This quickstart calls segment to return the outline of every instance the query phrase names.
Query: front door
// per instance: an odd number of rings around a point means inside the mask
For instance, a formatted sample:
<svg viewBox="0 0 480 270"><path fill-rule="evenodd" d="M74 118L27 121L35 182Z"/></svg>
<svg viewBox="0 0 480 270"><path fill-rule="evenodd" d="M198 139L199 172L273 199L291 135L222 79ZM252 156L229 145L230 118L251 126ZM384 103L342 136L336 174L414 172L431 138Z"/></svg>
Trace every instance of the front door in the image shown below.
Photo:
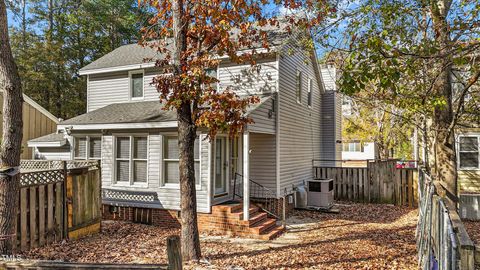
<svg viewBox="0 0 480 270"><path fill-rule="evenodd" d="M215 175L215 195L221 195L227 193L228 174L228 158L227 137L223 137L217 136L215 140L215 161L214 165Z"/></svg>

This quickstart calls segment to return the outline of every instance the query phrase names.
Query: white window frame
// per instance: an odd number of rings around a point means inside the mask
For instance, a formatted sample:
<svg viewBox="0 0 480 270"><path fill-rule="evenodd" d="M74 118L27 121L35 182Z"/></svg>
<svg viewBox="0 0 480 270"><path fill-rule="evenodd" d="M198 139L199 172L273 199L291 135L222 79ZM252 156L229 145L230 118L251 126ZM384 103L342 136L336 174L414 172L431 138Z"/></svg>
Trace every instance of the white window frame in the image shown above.
<svg viewBox="0 0 480 270"><path fill-rule="evenodd" d="M112 182L114 186L120 186L124 187L126 186L147 188L149 183L149 160L150 154L149 156L150 144L150 137L148 133L137 133L133 134L113 134L113 171L112 175L113 177ZM147 137L147 156L146 163L147 161L146 174L146 182L142 183L143 182L134 182L133 175L133 160L146 160L144 159L133 159L134 151L133 137ZM130 150L128 159L124 158L117 158L117 137L129 137L129 150ZM117 181L117 160L124 161L129 161L129 182Z"/></svg>
<svg viewBox="0 0 480 270"><path fill-rule="evenodd" d="M307 104L309 108L311 108L313 103L313 83L312 78L308 78L307 99Z"/></svg>
<svg viewBox="0 0 480 270"><path fill-rule="evenodd" d="M472 171L480 171L480 134L463 134L465 135L460 135L458 136L458 140L456 145L457 151L457 166L458 170ZM478 163L477 167L461 167L460 164L460 153L475 153L475 152L479 155L478 159ZM463 137L470 137L468 138L476 137L477 139L477 151L464 151L460 151L460 138L462 138Z"/></svg>
<svg viewBox="0 0 480 270"><path fill-rule="evenodd" d="M342 148L342 152L360 153L364 153L364 144L362 142L350 141L351 142L347 142L343 143ZM360 147L360 150L358 151L355 150L357 143ZM348 145L347 149L345 149L345 145L346 146ZM352 149L352 147L353 148L353 152ZM352 146L353 144L353 147Z"/></svg>
<svg viewBox="0 0 480 270"><path fill-rule="evenodd" d="M301 104L303 88L303 72L299 70L296 71L295 86L295 90L296 100L298 104Z"/></svg>
<svg viewBox="0 0 480 270"><path fill-rule="evenodd" d="M71 155L73 160L101 160L102 158L103 152L101 148L101 150L100 157L96 158L92 157L90 157L90 139L93 138L100 138L100 142L102 146L103 144L103 137L104 136L92 134L94 135L74 135L73 138L73 150ZM86 140L86 149L85 154L86 152L86 157L84 158L77 157L75 156L76 148L76 140L79 138L85 138Z"/></svg>
<svg viewBox="0 0 480 270"><path fill-rule="evenodd" d="M128 82L129 88L128 86L129 96L130 100L144 100L145 94L145 73L143 69L141 70L139 70L129 71L129 84ZM134 74L142 74L142 96L140 97L133 97L132 84L132 75L136 75Z"/></svg>
<svg viewBox="0 0 480 270"><path fill-rule="evenodd" d="M178 133L174 132L174 133L168 132L170 133L161 133L161 155L162 155L160 167L162 171L161 176L161 188L170 189L180 189L179 183L166 183L166 169L165 162L172 161L179 162L179 159L169 159L165 158L165 137L178 137ZM201 190L202 184L201 186L202 170L202 140L200 134L198 134L196 139L199 143L199 150L198 148L199 158L194 160L199 163L199 179L196 179L196 191Z"/></svg>

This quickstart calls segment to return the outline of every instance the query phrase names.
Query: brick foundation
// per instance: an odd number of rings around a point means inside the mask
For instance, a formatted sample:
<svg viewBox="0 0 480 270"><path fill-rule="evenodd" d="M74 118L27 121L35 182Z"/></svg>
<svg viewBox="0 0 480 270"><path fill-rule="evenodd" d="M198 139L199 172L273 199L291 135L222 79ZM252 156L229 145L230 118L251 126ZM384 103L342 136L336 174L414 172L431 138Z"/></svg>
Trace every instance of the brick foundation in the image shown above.
<svg viewBox="0 0 480 270"><path fill-rule="evenodd" d="M201 232L212 232L222 234L250 237L268 240L276 237L284 231L283 227L276 224L277 220L268 216L267 213L263 212L255 205L251 205L250 211L250 219L245 221L243 218L243 209L241 203L233 203L235 204L218 205L212 206L212 213L198 213L198 227ZM179 211L172 210L116 206L102 205L102 218L105 220L119 220L165 227L172 228L180 228ZM281 199L277 200L280 206L283 204Z"/></svg>
<svg viewBox="0 0 480 270"><path fill-rule="evenodd" d="M102 205L102 218L105 220L116 220L127 221L131 222L138 223L161 226L173 228L180 227L179 216L179 211L162 209L143 208L133 207L114 206L108 205Z"/></svg>

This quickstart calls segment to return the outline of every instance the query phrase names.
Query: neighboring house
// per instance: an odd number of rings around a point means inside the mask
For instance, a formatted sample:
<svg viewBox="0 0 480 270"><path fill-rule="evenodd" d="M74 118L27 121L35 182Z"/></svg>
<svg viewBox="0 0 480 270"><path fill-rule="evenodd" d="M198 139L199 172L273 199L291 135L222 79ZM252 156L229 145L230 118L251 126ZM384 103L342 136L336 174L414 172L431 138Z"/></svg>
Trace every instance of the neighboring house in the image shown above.
<svg viewBox="0 0 480 270"><path fill-rule="evenodd" d="M457 146L456 144L457 154L458 176L458 187L460 193L476 193L480 194L480 128L472 128L468 129L457 130L456 138Z"/></svg>
<svg viewBox="0 0 480 270"><path fill-rule="evenodd" d="M33 155L32 149L28 146L27 142L32 139L55 132L57 129L58 119L53 115L37 103L30 98L24 94L23 97L24 102L23 105L23 129L22 148L21 159L32 159ZM0 92L0 111L3 104L3 92ZM3 123L4 122L0 121L0 130L3 129Z"/></svg>
<svg viewBox="0 0 480 270"><path fill-rule="evenodd" d="M480 220L480 128L457 129L456 132L457 169L458 176L457 181L458 192L460 196L459 212L462 218Z"/></svg>
<svg viewBox="0 0 480 270"><path fill-rule="evenodd" d="M306 52L294 45L284 43L285 37L273 37L271 43L274 52L258 60L258 64L254 69L249 65L238 65L224 59L216 71L220 89L230 86L241 95L260 95L261 102L249 108L247 114L256 122L247 126L244 132L233 139L221 133L212 141L205 140L206 130L199 129L195 147L197 190L197 204L199 213L210 213L213 206L232 199L232 179L242 180L236 173L254 181L270 191L276 199L292 194L294 187L313 177L312 160L322 158L337 159L340 155L341 148L335 144L340 138L340 109L334 91L325 89L320 68L316 60L315 52ZM144 59L157 57L151 49L132 44L120 47L81 69L79 74L87 77L87 113L62 122L58 126L59 134L52 134L30 142L51 146L54 151L64 150L61 158L101 160L102 187L104 203L134 207L173 210L180 210L180 192L179 187L177 125L175 112L162 110L155 87L150 83L159 72L152 62L145 63ZM51 158L41 150L38 157ZM248 181L243 181L243 187L248 187ZM248 197L243 202L248 208ZM248 213L242 216L248 220Z"/></svg>
<svg viewBox="0 0 480 270"><path fill-rule="evenodd" d="M352 139L354 140L342 140L342 166L363 167L368 166L366 160L371 160L376 158L378 150L374 142L366 142L359 140ZM355 104L351 98L347 96L343 96L341 108L342 108L342 117L346 119L353 116L356 113L354 109Z"/></svg>
<svg viewBox="0 0 480 270"><path fill-rule="evenodd" d="M376 157L376 148L375 143L371 142L363 142L354 140L352 141L342 141L342 155L343 163L342 161L343 166L362 167L366 167L367 165L366 160L374 160Z"/></svg>

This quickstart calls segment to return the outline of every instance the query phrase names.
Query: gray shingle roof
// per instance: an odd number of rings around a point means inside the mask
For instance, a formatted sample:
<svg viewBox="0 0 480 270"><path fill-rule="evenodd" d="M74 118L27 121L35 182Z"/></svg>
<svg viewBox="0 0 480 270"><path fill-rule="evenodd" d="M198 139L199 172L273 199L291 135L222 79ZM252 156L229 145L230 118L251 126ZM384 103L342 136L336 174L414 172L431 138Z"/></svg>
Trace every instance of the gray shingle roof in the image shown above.
<svg viewBox="0 0 480 270"><path fill-rule="evenodd" d="M153 61L146 61L146 59L150 60L161 59L162 55L150 47L146 47L136 44L129 44L120 47L105 55L84 67L80 69L80 72L91 70L115 67L141 64ZM288 37L288 33L284 31L282 25L281 29L273 26L266 26L261 28L265 31L268 31L267 35L271 46L277 46L282 44ZM260 48L262 43L253 44L252 48ZM168 42L167 47L172 47L172 42Z"/></svg>
<svg viewBox="0 0 480 270"><path fill-rule="evenodd" d="M88 113L60 122L60 125L76 125L99 124L139 123L158 122L177 121L176 112L171 110L162 110L163 106L159 101L144 101L140 102L122 103L111 104ZM267 100L271 98L270 96L260 97L260 102L249 107L246 113L248 115L263 104Z"/></svg>
<svg viewBox="0 0 480 270"><path fill-rule="evenodd" d="M58 142L60 143L64 141L65 140L64 135L63 133L52 133L50 134L36 138L30 140L28 141L34 143L43 142Z"/></svg>
<svg viewBox="0 0 480 270"><path fill-rule="evenodd" d="M155 122L176 121L176 113L173 111L168 111L162 110L162 105L157 101L145 101L141 102L121 103L108 105L88 113L60 122L61 125L72 125L95 124L127 123L138 123Z"/></svg>

